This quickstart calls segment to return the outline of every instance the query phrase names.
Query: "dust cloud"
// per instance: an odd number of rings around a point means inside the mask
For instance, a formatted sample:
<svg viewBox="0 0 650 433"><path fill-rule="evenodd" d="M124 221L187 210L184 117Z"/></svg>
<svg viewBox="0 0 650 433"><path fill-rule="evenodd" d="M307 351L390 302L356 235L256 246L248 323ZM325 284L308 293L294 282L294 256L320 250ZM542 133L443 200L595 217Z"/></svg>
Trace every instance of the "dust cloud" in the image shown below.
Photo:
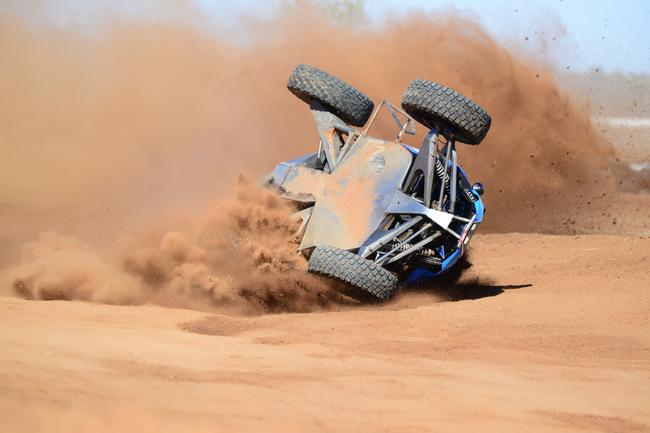
<svg viewBox="0 0 650 433"><path fill-rule="evenodd" d="M326 286L304 273L305 262L292 245L288 209L269 193L247 186L235 195L237 173L244 172L258 179L278 161L315 150L318 138L307 108L285 89L286 78L297 63L314 64L355 85L376 101L386 98L397 104L410 79L423 78L440 82L471 97L490 112L494 126L481 146L464 146L459 157L473 180L485 183L488 216L484 229L495 231L558 230L551 218L566 205L567 194L578 200L616 187L610 167L615 152L593 129L585 108L577 106L559 89L547 65L535 63L496 43L479 24L452 13L410 16L386 23L379 29L356 29L335 24L302 7L263 23L244 23L251 40L243 43L202 31L188 23L144 23L110 16L96 32L31 25L13 17L0 15L0 46L4 61L0 73L0 144L4 155L0 163L1 266L9 266L9 283L22 297L76 299L117 303L151 302L200 308L243 300L268 310L285 308L299 310L329 303ZM388 122L375 128L378 135L391 135ZM23 263L14 266L22 249ZM118 259L110 260L118 244Z"/></svg>
<svg viewBox="0 0 650 433"><path fill-rule="evenodd" d="M28 299L63 300L80 300L116 304L139 304L151 302L161 305L208 310L230 308L239 312L306 311L328 306L335 302L342 304L349 302L330 287L324 280L307 273L304 257L297 251L297 240L294 236L299 222L291 218L292 208L271 191L240 181L235 198L221 202L218 207L196 221L195 225L184 232L172 231L155 236L146 236L124 242L119 265L112 267L107 260L98 256L88 244L53 232L42 232L36 240L24 244L22 262L10 271L9 276L16 293Z"/></svg>

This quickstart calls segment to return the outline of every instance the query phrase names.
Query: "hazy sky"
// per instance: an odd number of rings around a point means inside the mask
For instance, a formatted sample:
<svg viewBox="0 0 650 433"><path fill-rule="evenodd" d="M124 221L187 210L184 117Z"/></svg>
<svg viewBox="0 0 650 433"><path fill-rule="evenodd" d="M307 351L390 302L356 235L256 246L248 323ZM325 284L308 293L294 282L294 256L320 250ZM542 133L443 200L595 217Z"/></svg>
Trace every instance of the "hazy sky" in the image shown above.
<svg viewBox="0 0 650 433"><path fill-rule="evenodd" d="M546 28L563 27L566 32L563 37L556 39L561 60L557 60L575 68L582 69L596 65L603 66L608 70L617 69L650 72L650 0L537 0L517 1L495 0L486 1L476 0L438 1L414 0L400 0L399 4L404 8L430 9L452 7L475 14L484 26L499 39L517 39L526 45L525 37L533 40L535 29L539 32ZM393 9L396 2L388 0L374 0L370 2L379 10Z"/></svg>
<svg viewBox="0 0 650 433"><path fill-rule="evenodd" d="M365 13L376 26L386 17L393 18L401 14L422 12L435 16L436 11L455 9L460 13L481 22L497 39L529 49L531 53L538 53L542 30L548 45L547 55L560 67L582 70L597 65L609 71L618 70L650 73L650 0L620 0L616 1L594 0L536 0L518 1L496 0L457 0L453 1L419 0L365 0ZM175 20L169 0L43 0L39 1L3 0L0 4L0 11L21 15L39 24L50 23L62 26L91 24L110 12L143 19L160 20ZM186 0L197 6L203 15L202 26L208 29L212 26L221 29L233 27L242 16L271 19L279 7L296 0Z"/></svg>
<svg viewBox="0 0 650 433"><path fill-rule="evenodd" d="M555 20L564 25L566 32L565 38L568 48L574 48L566 63L582 68L600 64L608 69L619 69L650 72L650 0L622 0L618 1L596 0L587 1L577 0L540 0L517 2L498 0L485 1L475 0L453 1L457 8L466 8L474 11L489 30L500 37L516 38L520 40L526 36L530 36L535 29L543 29L545 19ZM403 4L412 4L420 7L433 2L401 0ZM377 3L389 3L381 0Z"/></svg>

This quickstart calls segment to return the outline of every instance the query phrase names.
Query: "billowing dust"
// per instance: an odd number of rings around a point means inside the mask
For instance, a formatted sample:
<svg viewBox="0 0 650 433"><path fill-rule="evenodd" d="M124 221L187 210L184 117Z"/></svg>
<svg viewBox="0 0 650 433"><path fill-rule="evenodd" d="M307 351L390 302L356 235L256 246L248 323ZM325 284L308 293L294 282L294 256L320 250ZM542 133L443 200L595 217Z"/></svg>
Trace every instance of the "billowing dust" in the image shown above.
<svg viewBox="0 0 650 433"><path fill-rule="evenodd" d="M30 26L15 18L0 15L0 47L4 61L0 73L0 146L1 266L11 266L9 283L21 296L50 299L80 299L118 303L152 302L201 308L243 302L268 309L305 309L329 303L326 286L304 273L305 261L288 241L293 236L287 208L269 193L246 187L233 199L237 174L243 171L258 179L278 161L316 150L318 138L307 107L285 89L286 78L297 63L313 64L351 82L378 102L385 97L397 104L410 79L423 78L441 82L473 98L490 112L494 124L484 144L462 147L460 157L472 180L485 183L488 215L482 231L563 230L554 223L567 201L599 200L615 188L616 178L609 173L615 152L594 132L587 113L558 88L547 66L523 58L496 43L478 24L450 13L413 16L385 23L379 30L344 27L318 17L312 10L291 9L268 23L242 23L249 38L245 44L201 31L189 23L146 23L110 17L95 30ZM394 134L389 122L372 129L380 136ZM109 259L117 243L121 249L117 260ZM196 217L211 207L210 218ZM415 146L426 131L421 127ZM23 248L22 263L14 266Z"/></svg>
<svg viewBox="0 0 650 433"><path fill-rule="evenodd" d="M28 299L65 300L75 299L116 304L137 304L149 302L165 305L209 310L218 306L222 310L228 307L241 311L303 311L328 305L332 302L349 303L321 279L307 273L304 259L298 251L294 236L299 223L290 216L293 209L273 192L250 185L243 181L238 185L236 198L223 202L184 233L174 231L126 242L119 264L113 266L94 252L91 247L77 240L51 232L41 233L37 240L24 244L22 262L10 271L9 276L16 293Z"/></svg>

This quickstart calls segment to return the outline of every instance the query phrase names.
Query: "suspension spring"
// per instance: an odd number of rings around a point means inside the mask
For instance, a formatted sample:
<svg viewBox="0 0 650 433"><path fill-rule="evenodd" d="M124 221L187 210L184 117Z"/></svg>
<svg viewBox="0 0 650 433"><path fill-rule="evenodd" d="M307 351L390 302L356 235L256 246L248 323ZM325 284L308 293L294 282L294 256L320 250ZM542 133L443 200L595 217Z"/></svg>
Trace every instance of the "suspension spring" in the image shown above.
<svg viewBox="0 0 650 433"><path fill-rule="evenodd" d="M435 172L437 177L441 180L444 178L445 169L439 158L435 158ZM477 199L475 195L471 191L466 188L463 188L464 192L468 199L474 203ZM450 176L446 176L445 189L448 193L450 188L449 182L450 180ZM466 182L462 182L463 185Z"/></svg>
<svg viewBox="0 0 650 433"><path fill-rule="evenodd" d="M413 252L419 254L417 255L430 256L435 256L436 252L432 249L421 249ZM407 250L413 246L413 245L409 243L404 243L406 244L399 245L398 249L396 251L402 252ZM398 243L395 242L390 245L390 249L392 249L398 246Z"/></svg>

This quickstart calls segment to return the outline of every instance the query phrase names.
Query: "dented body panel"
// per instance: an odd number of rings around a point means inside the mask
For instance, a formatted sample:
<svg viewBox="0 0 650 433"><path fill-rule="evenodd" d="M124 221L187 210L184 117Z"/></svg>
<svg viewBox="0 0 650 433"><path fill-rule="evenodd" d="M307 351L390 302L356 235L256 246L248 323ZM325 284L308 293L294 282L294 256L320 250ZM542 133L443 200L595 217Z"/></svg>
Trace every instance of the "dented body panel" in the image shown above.
<svg viewBox="0 0 650 433"><path fill-rule="evenodd" d="M314 203L303 237L300 248L305 249L320 244L325 244L344 249L359 248L364 242L377 228L384 218L395 194L403 183L411 164L412 154L402 144L368 137L360 137L336 167L329 173L310 167L309 162L315 155L280 164L273 174L273 183L278 186L285 197L308 203Z"/></svg>

